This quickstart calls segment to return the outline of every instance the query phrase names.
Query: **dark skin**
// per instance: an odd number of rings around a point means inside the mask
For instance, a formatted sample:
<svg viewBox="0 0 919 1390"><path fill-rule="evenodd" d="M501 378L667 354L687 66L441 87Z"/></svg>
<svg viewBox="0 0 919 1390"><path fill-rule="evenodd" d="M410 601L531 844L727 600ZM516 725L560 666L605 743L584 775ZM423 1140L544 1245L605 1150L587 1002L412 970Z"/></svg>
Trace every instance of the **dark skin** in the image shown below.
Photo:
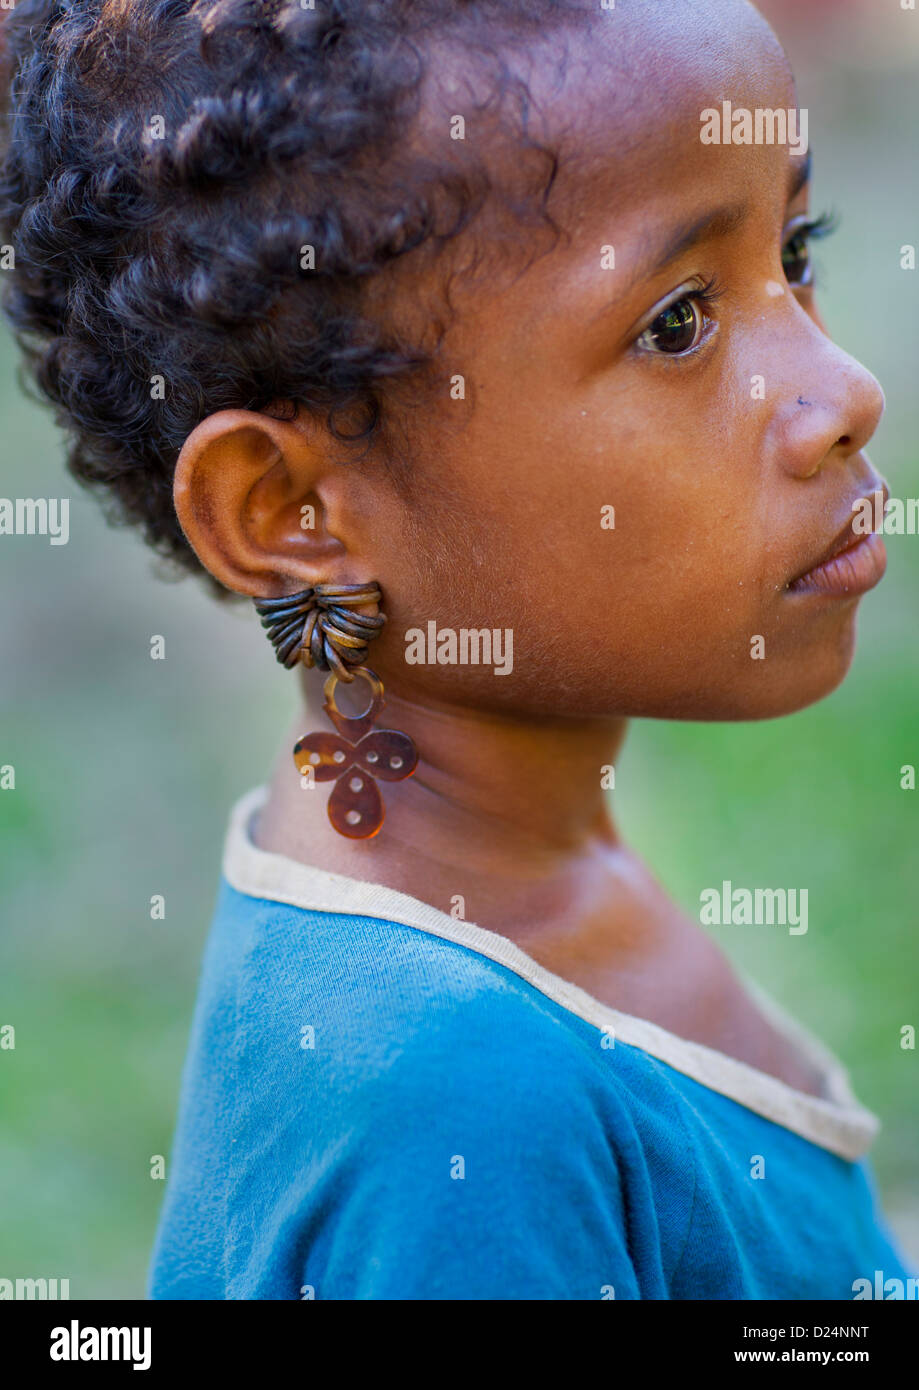
<svg viewBox="0 0 919 1390"><path fill-rule="evenodd" d="M759 1012L716 945L668 896L621 838L601 784L601 769L616 762L629 717L753 720L787 714L825 696L843 680L852 659L858 599L789 589L849 520L853 498L885 487L863 452L884 408L878 382L827 337L810 288L788 285L781 253L809 201L803 159L784 146L702 146L699 113L730 95L736 108L796 106L789 66L770 29L742 0L646 7L625 1L572 41L568 82L551 93L551 117L573 135L578 154L559 184L553 210L572 238L518 275L454 286L455 317L445 347L468 383L466 403L438 399L426 410L411 489L398 488L377 458L343 467L341 449L305 411L290 423L245 411L223 411L204 421L187 440L176 474L175 503L185 532L205 566L232 590L257 597L295 592L316 582L380 582L389 621L369 660L387 685L383 725L409 732L421 753L414 778L384 787L387 815L381 834L366 842L339 837L327 822L324 790L302 791L289 751L301 733L325 727L319 673L303 673L307 704L286 739L255 834L260 847L331 871L393 887L446 911L461 894L467 920L511 939L541 964L611 1006L738 1058L807 1092L818 1087L811 1067ZM406 665L404 633L433 619L439 627L513 628L514 672L500 677L480 666ZM713 305L682 309L698 338L685 354L665 354L643 333L666 306L693 294L715 275L723 290ZM727 207L733 214L658 269L653 253L702 216ZM302 503L317 506L316 528L300 529ZM601 247L615 245L616 270L601 270ZM603 506L616 506L615 530L601 528ZM752 376L764 377L765 400L751 397ZM764 638L765 660L751 660L753 637ZM423 303L418 286L402 302Z"/></svg>

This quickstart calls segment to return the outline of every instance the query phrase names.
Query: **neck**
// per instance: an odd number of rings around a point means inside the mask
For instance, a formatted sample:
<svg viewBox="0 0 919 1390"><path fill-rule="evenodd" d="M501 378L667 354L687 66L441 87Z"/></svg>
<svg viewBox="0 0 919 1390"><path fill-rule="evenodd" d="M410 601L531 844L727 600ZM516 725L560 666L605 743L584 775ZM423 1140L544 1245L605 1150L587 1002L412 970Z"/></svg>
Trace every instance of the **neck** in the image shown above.
<svg viewBox="0 0 919 1390"><path fill-rule="evenodd" d="M601 782L603 768L614 765L627 730L625 720L532 719L490 714L453 706L423 706L389 695L378 726L399 729L413 737L420 756L415 774L401 783L379 783L388 813L380 834L368 841L351 841L334 831L325 813L329 783L303 791L292 760L293 743L305 732L331 727L315 694L305 705L281 750L256 835L260 846L330 871L391 886L441 906L456 896L470 897L497 922L556 898L555 887L562 899L585 865L620 845Z"/></svg>

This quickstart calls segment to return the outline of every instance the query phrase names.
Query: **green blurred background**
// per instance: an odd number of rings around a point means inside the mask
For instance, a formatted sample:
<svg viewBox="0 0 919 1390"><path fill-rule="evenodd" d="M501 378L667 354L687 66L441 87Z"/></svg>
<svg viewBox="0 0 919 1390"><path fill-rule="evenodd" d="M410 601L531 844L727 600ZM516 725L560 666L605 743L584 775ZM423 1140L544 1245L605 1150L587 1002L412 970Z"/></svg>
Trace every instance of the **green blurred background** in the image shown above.
<svg viewBox="0 0 919 1390"><path fill-rule="evenodd" d="M0 537L0 763L16 766L16 791L0 791L0 1024L16 1025L16 1051L0 1051L0 1277L69 1277L72 1298L140 1298L164 1184L150 1178L151 1155L168 1154L202 947L212 909L227 811L233 798L262 780L294 708L293 682L283 680L249 608L222 610L194 582L166 583L136 536L106 527L97 506L64 477L59 439L46 414L21 394L9 337L0 330L1 491L6 497L71 497L71 543L55 548L39 537ZM617 775L620 823L677 899L696 914L701 889L730 877L736 884L808 886L811 930L799 938L763 927L711 929L731 956L839 1053L850 1069L856 1093L884 1122L873 1156L890 1222L913 1260L919 1260L919 1188L916 1181L918 1057L898 1045L903 1024L918 1025L919 793L899 790L899 768L919 761L919 536L890 538L888 578L861 606L859 649L850 679L829 700L792 718L746 726L636 724ZM816 249L824 314L832 334L880 378L889 409L870 451L896 497L919 496L917 353L918 273L899 269L900 245L919 242L919 186L915 177L919 16L896 4L788 3L762 4L793 56L815 156L814 207L841 211L841 231ZM152 894L166 896L165 920L150 919ZM150 638L165 637L166 660L150 660Z"/></svg>

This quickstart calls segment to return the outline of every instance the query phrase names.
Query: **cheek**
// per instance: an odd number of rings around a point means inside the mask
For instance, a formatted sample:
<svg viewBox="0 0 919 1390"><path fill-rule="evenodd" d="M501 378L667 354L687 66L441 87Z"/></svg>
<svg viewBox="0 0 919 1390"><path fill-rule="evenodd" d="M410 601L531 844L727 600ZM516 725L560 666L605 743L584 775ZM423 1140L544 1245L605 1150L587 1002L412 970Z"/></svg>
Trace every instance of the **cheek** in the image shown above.
<svg viewBox="0 0 919 1390"><path fill-rule="evenodd" d="M623 704L639 711L653 695L669 701L679 696L702 664L730 662L746 655L759 599L759 580L750 546L750 494L736 459L713 463L710 448L669 419L652 432L642 420L567 414L547 408L541 427L528 416L506 431L496 421L487 455L476 451L441 460L451 485L429 527L413 619L418 624L512 630L515 650L514 679L483 683L476 671L418 671L427 687L461 688L476 699L522 701L532 707L601 713ZM583 705L587 687L598 706L591 712Z"/></svg>
<svg viewBox="0 0 919 1390"><path fill-rule="evenodd" d="M399 676L415 694L485 708L567 715L642 715L707 719L768 717L819 698L844 675L851 647L851 617L828 621L821 633L790 623L777 588L775 478L767 474L749 403L716 386L616 391L607 385L585 394L559 387L538 393L507 394L504 409L479 407L466 429L433 450L439 482L412 524L417 540L399 562L410 567L398 613L399 637L408 629L485 630L513 640L513 667L499 678L492 667L432 661L406 668L403 643L391 649ZM813 688L802 685L802 664L813 673Z"/></svg>
<svg viewBox="0 0 919 1390"><path fill-rule="evenodd" d="M508 520L515 535L507 558L530 572L535 583L545 578L547 556L556 585L589 601L599 623L621 627L629 620L680 625L696 617L702 604L717 605L717 613L726 620L732 610L748 608L763 581L765 545L763 484L755 478L756 459L722 422L733 410L702 416L682 401L681 408L606 408L570 419L568 430L546 432L537 468L530 467L512 490L516 501Z"/></svg>

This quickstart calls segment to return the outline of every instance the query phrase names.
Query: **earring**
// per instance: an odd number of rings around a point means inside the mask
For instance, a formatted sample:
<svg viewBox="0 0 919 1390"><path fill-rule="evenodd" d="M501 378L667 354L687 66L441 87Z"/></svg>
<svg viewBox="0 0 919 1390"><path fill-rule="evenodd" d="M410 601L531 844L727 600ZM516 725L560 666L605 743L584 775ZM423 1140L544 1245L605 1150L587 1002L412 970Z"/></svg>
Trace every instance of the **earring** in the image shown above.
<svg viewBox="0 0 919 1390"><path fill-rule="evenodd" d="M300 776L313 776L317 782L335 781L326 810L335 831L352 839L367 839L379 833L386 813L377 780L398 781L413 775L419 758L413 740L402 731L373 728L384 706L383 685L376 673L365 665L369 643L380 633L387 620L381 610L371 616L352 611L359 607L382 603L382 591L376 583L357 585L316 585L292 596L255 601L255 607L281 664L291 670L299 663L331 672L324 685L325 711L339 733L318 731L303 736L292 751ZM361 715L349 716L340 711L335 698L338 682L350 683L361 676L370 686L370 705Z"/></svg>

